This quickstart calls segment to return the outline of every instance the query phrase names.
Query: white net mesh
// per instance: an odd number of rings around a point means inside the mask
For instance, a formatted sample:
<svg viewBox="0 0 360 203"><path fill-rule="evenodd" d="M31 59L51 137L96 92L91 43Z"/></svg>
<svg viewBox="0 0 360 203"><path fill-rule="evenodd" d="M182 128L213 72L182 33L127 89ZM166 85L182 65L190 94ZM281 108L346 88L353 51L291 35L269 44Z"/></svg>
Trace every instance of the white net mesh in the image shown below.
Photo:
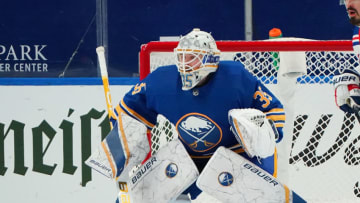
<svg viewBox="0 0 360 203"><path fill-rule="evenodd" d="M156 126L152 128L151 133L151 154L153 155L162 147L175 138L177 138L177 132L174 125L162 115L158 115Z"/></svg>
<svg viewBox="0 0 360 203"><path fill-rule="evenodd" d="M306 56L307 74L298 78L298 83L329 83L333 75L345 68L352 68L358 66L359 62L356 55L352 52L336 51L318 51L314 52L306 51ZM278 52L221 52L221 60L230 60L239 61L254 75L266 84L277 84L277 73L279 62ZM150 59L150 68L151 72L160 66L174 64L173 52L152 52Z"/></svg>

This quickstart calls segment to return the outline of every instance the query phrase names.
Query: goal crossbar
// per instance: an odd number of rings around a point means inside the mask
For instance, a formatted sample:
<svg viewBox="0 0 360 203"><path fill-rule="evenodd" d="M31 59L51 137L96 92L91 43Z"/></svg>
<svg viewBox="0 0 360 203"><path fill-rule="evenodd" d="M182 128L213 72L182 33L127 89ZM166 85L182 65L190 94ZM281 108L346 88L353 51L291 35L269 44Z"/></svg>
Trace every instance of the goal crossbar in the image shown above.
<svg viewBox="0 0 360 203"><path fill-rule="evenodd" d="M352 51L352 41L348 40L337 40L319 41L315 40L307 41L272 41L268 40L266 41L217 41L216 43L220 51L225 52L251 52L274 51ZM172 52L177 45L178 41L168 41L164 42L158 41L154 41L149 43L141 45L141 50L139 56L139 65L140 79L145 78L150 72L150 57L151 53L156 52Z"/></svg>

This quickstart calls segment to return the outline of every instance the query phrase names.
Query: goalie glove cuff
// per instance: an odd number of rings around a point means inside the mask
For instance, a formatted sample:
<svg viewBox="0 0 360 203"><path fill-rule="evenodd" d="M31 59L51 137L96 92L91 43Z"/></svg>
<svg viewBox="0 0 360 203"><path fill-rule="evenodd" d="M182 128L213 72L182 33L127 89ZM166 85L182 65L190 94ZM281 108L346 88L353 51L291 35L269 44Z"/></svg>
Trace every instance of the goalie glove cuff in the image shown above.
<svg viewBox="0 0 360 203"><path fill-rule="evenodd" d="M347 73L342 73L344 74L334 76L332 82L333 84L335 89L340 86L345 85L358 85L359 83L359 77L358 75L354 73L350 73L346 72Z"/></svg>
<svg viewBox="0 0 360 203"><path fill-rule="evenodd" d="M335 98L336 104L342 111L352 113L357 112L360 106L360 98L359 79L358 75L352 72L346 72L340 75L334 76L333 81L335 92Z"/></svg>

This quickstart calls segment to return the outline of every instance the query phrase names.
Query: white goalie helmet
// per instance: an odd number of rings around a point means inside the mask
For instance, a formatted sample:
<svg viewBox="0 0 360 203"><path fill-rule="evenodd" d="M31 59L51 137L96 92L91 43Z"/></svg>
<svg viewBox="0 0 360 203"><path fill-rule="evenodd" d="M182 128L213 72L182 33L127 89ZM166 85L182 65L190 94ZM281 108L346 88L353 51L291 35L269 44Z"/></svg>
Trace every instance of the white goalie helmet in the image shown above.
<svg viewBox="0 0 360 203"><path fill-rule="evenodd" d="M182 90L189 90L196 86L200 82L204 79L211 73L217 70L220 57L220 52L217 48L216 43L214 39L210 34L199 29L195 28L195 29L186 35L180 38L178 45L174 50L176 65L180 74L182 81Z"/></svg>

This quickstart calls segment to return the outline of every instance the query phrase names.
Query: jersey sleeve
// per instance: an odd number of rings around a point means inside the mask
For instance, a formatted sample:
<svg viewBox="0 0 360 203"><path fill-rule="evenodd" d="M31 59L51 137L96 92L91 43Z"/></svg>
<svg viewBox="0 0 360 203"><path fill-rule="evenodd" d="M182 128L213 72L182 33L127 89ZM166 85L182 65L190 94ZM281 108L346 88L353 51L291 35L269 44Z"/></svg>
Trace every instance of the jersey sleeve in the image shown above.
<svg viewBox="0 0 360 203"><path fill-rule="evenodd" d="M281 103L271 91L267 88L259 81L257 81L256 89L253 96L253 103L255 108L260 110L266 114L267 119L269 119L273 121L277 129L279 134L279 138L276 138L276 142L280 142L282 140L283 136L283 129L285 122L285 112L282 104Z"/></svg>
<svg viewBox="0 0 360 203"><path fill-rule="evenodd" d="M156 121L157 113L149 108L147 101L147 85L151 80L147 77L132 87L129 92L127 92L116 108L115 110L116 112L121 110L124 111L129 115L143 123L149 128L151 129L156 123Z"/></svg>

